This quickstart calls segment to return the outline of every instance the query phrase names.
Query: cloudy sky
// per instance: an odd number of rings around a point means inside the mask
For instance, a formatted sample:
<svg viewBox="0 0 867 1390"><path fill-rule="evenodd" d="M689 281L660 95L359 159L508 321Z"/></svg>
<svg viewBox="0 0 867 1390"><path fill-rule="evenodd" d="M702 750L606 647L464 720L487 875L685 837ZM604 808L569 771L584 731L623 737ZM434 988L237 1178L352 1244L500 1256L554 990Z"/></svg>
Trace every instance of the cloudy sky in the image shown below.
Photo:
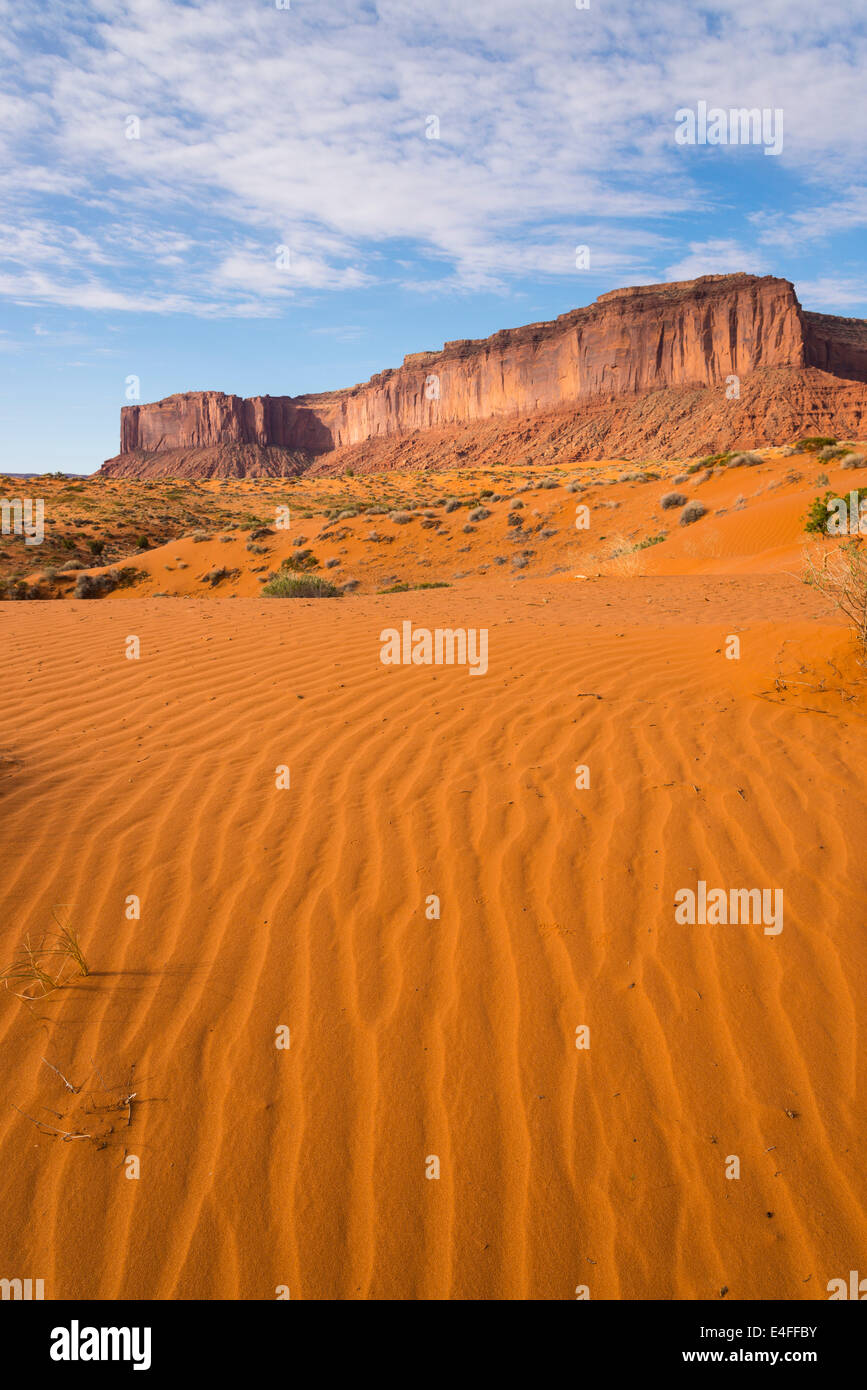
<svg viewBox="0 0 867 1390"><path fill-rule="evenodd" d="M139 377L142 400L205 387L243 394L295 394L352 384L416 351L564 312L618 286L743 269L791 278L806 308L867 317L864 253L867 221L867 18L839 0L730 0L725 6L685 0L518 0L0 0L0 469L92 469L117 450L118 419L130 376ZM782 111L782 152L768 156L761 145L678 143L676 112L709 106Z"/></svg>

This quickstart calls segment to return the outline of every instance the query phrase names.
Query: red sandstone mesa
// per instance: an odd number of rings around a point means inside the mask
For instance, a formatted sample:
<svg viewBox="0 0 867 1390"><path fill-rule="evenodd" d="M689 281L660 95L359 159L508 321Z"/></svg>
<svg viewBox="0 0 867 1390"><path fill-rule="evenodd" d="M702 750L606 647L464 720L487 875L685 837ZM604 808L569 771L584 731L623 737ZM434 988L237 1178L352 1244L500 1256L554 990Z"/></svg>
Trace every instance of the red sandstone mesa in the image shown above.
<svg viewBox="0 0 867 1390"><path fill-rule="evenodd" d="M152 404L125 407L121 415L121 454L102 468L113 475L285 473L302 471L320 456L417 432L570 412L577 428L571 431L570 448L597 457L616 441L622 457L660 441L659 410L647 408L647 398L670 390L674 410L692 414L703 441L733 443L749 426L756 431L745 443L786 443L794 432L839 418L841 430L857 433L867 408L867 322L804 312L790 281L736 274L613 291L554 320L499 332L487 339L447 342L442 351L411 354L399 368L387 370L352 388L314 395L243 398L212 391L184 393ZM728 378L751 384L749 412L725 395ZM395 466L380 448L376 467ZM618 420L606 418L618 401Z"/></svg>

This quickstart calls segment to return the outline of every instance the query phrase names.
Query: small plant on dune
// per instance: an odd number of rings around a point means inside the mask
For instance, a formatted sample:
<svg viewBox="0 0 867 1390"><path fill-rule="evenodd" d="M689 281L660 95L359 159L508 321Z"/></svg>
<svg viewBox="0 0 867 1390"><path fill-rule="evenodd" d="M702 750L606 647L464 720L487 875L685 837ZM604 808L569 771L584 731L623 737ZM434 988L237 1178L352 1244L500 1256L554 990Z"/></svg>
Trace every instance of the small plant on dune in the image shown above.
<svg viewBox="0 0 867 1390"><path fill-rule="evenodd" d="M437 589L446 587L450 587L450 583L443 581L438 581L434 582L422 582L414 584L407 582L398 583L378 591L379 593L386 594L405 592L413 590L418 590Z"/></svg>
<svg viewBox="0 0 867 1390"><path fill-rule="evenodd" d="M743 467L753 467L762 464L764 461L761 455L752 451L748 451L731 455L728 460L728 466L732 468Z"/></svg>
<svg viewBox="0 0 867 1390"><path fill-rule="evenodd" d="M848 619L862 653L862 664L867 655L867 547L860 539L850 538L829 550L824 548L805 555L806 564L804 582L827 595Z"/></svg>
<svg viewBox="0 0 867 1390"><path fill-rule="evenodd" d="M49 972L42 962L49 953L44 947L44 942L34 946L29 934L25 938L19 951L11 963L1 974L6 989L10 989L10 982L19 985L20 989L12 988L11 992L19 998L28 1002L46 996L61 987L62 980Z"/></svg>
<svg viewBox="0 0 867 1390"><path fill-rule="evenodd" d="M276 576L263 587L262 593L268 597L283 598L321 598L342 596L342 591L324 578L309 574L294 574L284 573Z"/></svg>
<svg viewBox="0 0 867 1390"><path fill-rule="evenodd" d="M53 938L56 943L54 953L65 957L76 965L81 976L86 977L90 974L89 966L83 951L77 931L69 924L62 924L55 914L55 919L60 929Z"/></svg>
<svg viewBox="0 0 867 1390"><path fill-rule="evenodd" d="M297 572L304 572L315 568L318 562L313 552L309 549L303 549L284 558L281 563L281 569Z"/></svg>
<svg viewBox="0 0 867 1390"><path fill-rule="evenodd" d="M837 496L829 490L822 495L814 498L807 511L804 528L807 533L828 533L829 519L834 508L842 506L848 510L850 503L850 498ZM851 490L856 497L859 510L861 501L867 494L867 488L860 488ZM833 528L830 534L834 534Z"/></svg>
<svg viewBox="0 0 867 1390"><path fill-rule="evenodd" d="M60 923L55 911L53 915L59 931L44 935L37 944L27 935L13 961L0 975L6 988L10 990L10 981L22 987L11 991L27 1002L44 997L60 988L75 975L86 976L91 973L77 933L69 924Z"/></svg>
<svg viewBox="0 0 867 1390"><path fill-rule="evenodd" d="M727 465L732 456L730 451L705 456L698 461L698 463L692 466L689 471L696 471L700 468L708 468Z"/></svg>
<svg viewBox="0 0 867 1390"><path fill-rule="evenodd" d="M703 504L697 501L690 501L684 508L679 518L679 524L684 526L693 524L706 514L706 509Z"/></svg>
<svg viewBox="0 0 867 1390"><path fill-rule="evenodd" d="M796 446L800 452L815 452L822 448L836 445L837 441L836 437L818 436L812 436L796 441Z"/></svg>

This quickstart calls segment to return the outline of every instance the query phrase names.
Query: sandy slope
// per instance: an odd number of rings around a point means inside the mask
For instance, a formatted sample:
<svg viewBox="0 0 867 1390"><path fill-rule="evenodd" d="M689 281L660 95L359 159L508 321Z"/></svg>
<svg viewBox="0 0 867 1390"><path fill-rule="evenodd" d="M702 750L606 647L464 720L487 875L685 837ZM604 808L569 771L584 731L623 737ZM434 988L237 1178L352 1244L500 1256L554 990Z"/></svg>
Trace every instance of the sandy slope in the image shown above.
<svg viewBox="0 0 867 1390"><path fill-rule="evenodd" d="M265 582L300 548L310 551L316 572L341 587L349 583L361 593L377 592L396 583L455 583L487 576L487 582L556 577L570 587L575 576L785 573L800 577L804 567L804 518L813 499L830 490L843 495L867 482L867 468L847 469L806 454L786 457L774 450L757 466L683 472L684 464L668 463L643 474L616 462L585 468L488 469L469 474L396 474L347 480L314 479L299 488L282 482L203 483L197 490L197 508L213 512L210 531L185 534L92 571L133 566L136 581L106 596L109 603L154 596L257 596ZM110 532L123 508L122 484L94 482L90 489L103 514L94 529ZM221 511L232 503L264 518L268 534L221 523ZM673 491L706 507L701 520L689 526L680 525L680 508L663 509L662 498ZM79 572L56 573L44 597L70 598ZM275 516L285 505L291 509L291 527L277 530ZM334 514L349 489L357 505L337 519ZM589 526L576 530L578 507L588 509ZM455 493L462 504L456 511L446 512L443 501ZM508 525L516 503L521 504L522 528ZM405 525L393 520L408 507L413 513ZM484 516L477 519L475 504L482 496Z"/></svg>
<svg viewBox="0 0 867 1390"><path fill-rule="evenodd" d="M570 1298L585 1284L594 1298L824 1298L827 1281L863 1265L865 1218L863 1059L855 1049L867 999L863 685L845 634L822 602L784 574L719 577L464 582L452 589L318 603L206 598L0 605L0 830L3 957L65 903L90 956L93 975L36 1006L0 994L0 1156L5 1188L0 1274L45 1277L47 1297L272 1297L282 1284L297 1298ZM403 621L490 628L490 669L484 679L446 668L386 668L379 662L379 630ZM48 1118L75 1109L43 1055L77 1084L97 1065L110 1085L135 1070L137 1097L101 1147L45 1136L11 1106ZM677 926L673 893L702 877L721 886L783 886L786 926L776 938L753 926ZM141 1178L124 1177L124 1151L141 1158ZM741 636L741 661L724 659L727 634ZM574 789L576 764L591 766L591 789ZM141 637L141 660L123 658L127 635ZM275 789L275 768L291 765L291 790ZM142 898L141 921L124 919L130 893ZM441 896L441 921L424 917L429 893ZM741 1157L741 1180L724 1178L729 1154ZM441 1158L441 1179L425 1179L426 1156ZM574 1047L579 1024L591 1027L589 1052ZM273 1044L279 1024L292 1029L288 1052Z"/></svg>

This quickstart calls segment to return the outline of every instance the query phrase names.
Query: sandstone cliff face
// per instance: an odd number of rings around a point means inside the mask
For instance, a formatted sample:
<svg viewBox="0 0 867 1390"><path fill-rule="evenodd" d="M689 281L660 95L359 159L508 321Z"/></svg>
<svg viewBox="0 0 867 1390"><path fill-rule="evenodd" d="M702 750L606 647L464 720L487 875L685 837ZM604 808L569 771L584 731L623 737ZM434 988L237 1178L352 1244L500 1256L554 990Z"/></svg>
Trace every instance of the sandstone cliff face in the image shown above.
<svg viewBox="0 0 867 1390"><path fill-rule="evenodd" d="M841 377L859 381L867 381L867 321L805 312L803 316L805 332L806 360L809 365Z"/></svg>
<svg viewBox="0 0 867 1390"><path fill-rule="evenodd" d="M726 379L780 367L801 370L812 367L852 380L867 381L867 323L802 312L792 284L780 278L737 275L703 277L694 281L616 290L555 320L496 333L487 339L448 342L441 352L412 354L402 364L350 389L309 396L243 398L212 391L188 393L122 410L120 457L244 445L316 455L389 436L572 407L583 410L600 403L675 388L711 388L723 399Z"/></svg>

